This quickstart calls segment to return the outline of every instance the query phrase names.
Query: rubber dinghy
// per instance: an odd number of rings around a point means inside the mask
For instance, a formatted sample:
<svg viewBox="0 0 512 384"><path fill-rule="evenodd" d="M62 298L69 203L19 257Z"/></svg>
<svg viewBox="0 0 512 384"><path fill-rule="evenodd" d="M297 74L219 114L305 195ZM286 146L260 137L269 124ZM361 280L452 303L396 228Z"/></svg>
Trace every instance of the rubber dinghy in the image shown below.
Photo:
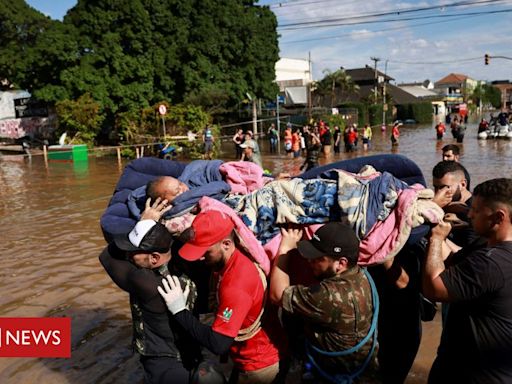
<svg viewBox="0 0 512 384"><path fill-rule="evenodd" d="M477 137L479 140L496 139L505 139L509 140L512 139L512 130L510 129L510 125L497 125L490 129L488 129L484 131L479 132Z"/></svg>

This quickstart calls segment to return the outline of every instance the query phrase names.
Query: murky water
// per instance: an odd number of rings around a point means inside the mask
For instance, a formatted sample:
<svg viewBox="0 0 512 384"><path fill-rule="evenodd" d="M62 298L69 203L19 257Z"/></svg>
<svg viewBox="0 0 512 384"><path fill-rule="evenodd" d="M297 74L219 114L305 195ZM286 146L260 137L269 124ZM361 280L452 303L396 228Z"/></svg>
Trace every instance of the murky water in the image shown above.
<svg viewBox="0 0 512 384"><path fill-rule="evenodd" d="M47 169L41 157L34 157L31 162L0 159L0 251L4 264L0 272L0 317L17 317L67 316L72 318L72 357L68 359L34 359L0 358L0 383L141 383L142 376L137 357L131 356L131 325L128 296L115 286L104 272L96 257L105 245L99 226L99 218L106 206L121 172L115 158L91 158L87 167L78 167L68 163L50 163ZM470 127L464 143L461 160L472 176L472 186L492 177L510 177L512 166L512 141L476 141L476 127ZM436 141L434 129L430 127L403 127L398 152L416 161L430 184L430 170L440 159L441 146L454 141L448 137L441 143ZM425 335L427 339L411 376L410 383L424 380L437 344L438 323L429 323ZM288 159L283 155L269 155L265 153L268 147L267 142L262 140L260 145L264 153L263 159L264 167L275 172L289 172L297 175L303 159ZM389 131L382 134L377 129L374 133L373 147L367 154L390 153ZM226 142L223 146L222 158L229 160L233 159L232 143ZM361 152L335 155L323 162L365 155Z"/></svg>

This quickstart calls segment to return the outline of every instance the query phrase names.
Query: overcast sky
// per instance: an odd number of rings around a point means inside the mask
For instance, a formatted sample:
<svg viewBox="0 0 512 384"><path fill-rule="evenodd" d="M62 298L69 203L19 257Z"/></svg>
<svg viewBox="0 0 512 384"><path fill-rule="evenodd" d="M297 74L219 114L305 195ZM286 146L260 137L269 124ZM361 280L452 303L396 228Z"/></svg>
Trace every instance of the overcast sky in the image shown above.
<svg viewBox="0 0 512 384"><path fill-rule="evenodd" d="M347 69L374 65L371 57L380 58L378 69L384 72L387 60L387 72L397 83L429 80L436 81L450 73L461 73L479 80L512 80L512 61L492 57L488 66L484 66L484 54L512 57L512 0L433 0L401 2L390 0L260 0L260 4L269 6L277 16L280 36L279 44L281 57L305 59L311 54L314 79L322 78L324 69L337 70L340 66ZM30 5L54 19L62 19L67 10L76 4L76 0L28 0Z"/></svg>

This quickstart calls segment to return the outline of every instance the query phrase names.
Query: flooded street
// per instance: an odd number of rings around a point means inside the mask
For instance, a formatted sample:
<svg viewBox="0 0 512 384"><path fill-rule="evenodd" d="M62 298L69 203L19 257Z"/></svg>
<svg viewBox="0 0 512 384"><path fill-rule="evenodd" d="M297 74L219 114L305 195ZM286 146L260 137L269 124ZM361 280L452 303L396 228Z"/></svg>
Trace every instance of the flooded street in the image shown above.
<svg viewBox="0 0 512 384"><path fill-rule="evenodd" d="M0 317L27 317L64 316L72 318L72 358L66 359L0 358L0 383L138 383L142 381L142 373L137 356L133 356L131 350L131 318L127 295L113 284L99 263L98 256L105 244L99 225L99 219L107 205L121 172L115 157L90 158L87 167L64 163L50 163L47 169L41 156L34 156L32 160L7 160L0 158L0 224L3 267L0 271ZM476 126L469 125L462 149L461 162L470 172L472 188L486 179L498 177L511 177L512 165L512 142L503 140L481 141L476 140ZM400 145L396 152L413 159L422 170L429 186L431 182L431 169L441 158L441 146L455 142L448 133L442 143L436 140L432 126L401 128ZM438 320L425 325L424 334L425 342L408 383L424 382L438 343ZM298 175L303 159L288 159L283 155L268 155L268 141L261 139L263 166L274 173L287 172ZM384 133L375 129L372 149L366 154L391 153L390 130ZM233 143L227 142L222 145L221 159L234 160ZM332 155L330 159L320 159L322 163L365 155L360 150L349 154Z"/></svg>

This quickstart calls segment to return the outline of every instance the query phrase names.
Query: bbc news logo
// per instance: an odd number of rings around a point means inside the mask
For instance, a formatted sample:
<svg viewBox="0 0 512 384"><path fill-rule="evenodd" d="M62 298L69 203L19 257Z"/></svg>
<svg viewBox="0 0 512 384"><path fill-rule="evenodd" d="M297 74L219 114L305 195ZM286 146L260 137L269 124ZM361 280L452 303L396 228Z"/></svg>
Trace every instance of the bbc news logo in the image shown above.
<svg viewBox="0 0 512 384"><path fill-rule="evenodd" d="M71 318L0 318L0 357L56 357L67 358L71 357Z"/></svg>

